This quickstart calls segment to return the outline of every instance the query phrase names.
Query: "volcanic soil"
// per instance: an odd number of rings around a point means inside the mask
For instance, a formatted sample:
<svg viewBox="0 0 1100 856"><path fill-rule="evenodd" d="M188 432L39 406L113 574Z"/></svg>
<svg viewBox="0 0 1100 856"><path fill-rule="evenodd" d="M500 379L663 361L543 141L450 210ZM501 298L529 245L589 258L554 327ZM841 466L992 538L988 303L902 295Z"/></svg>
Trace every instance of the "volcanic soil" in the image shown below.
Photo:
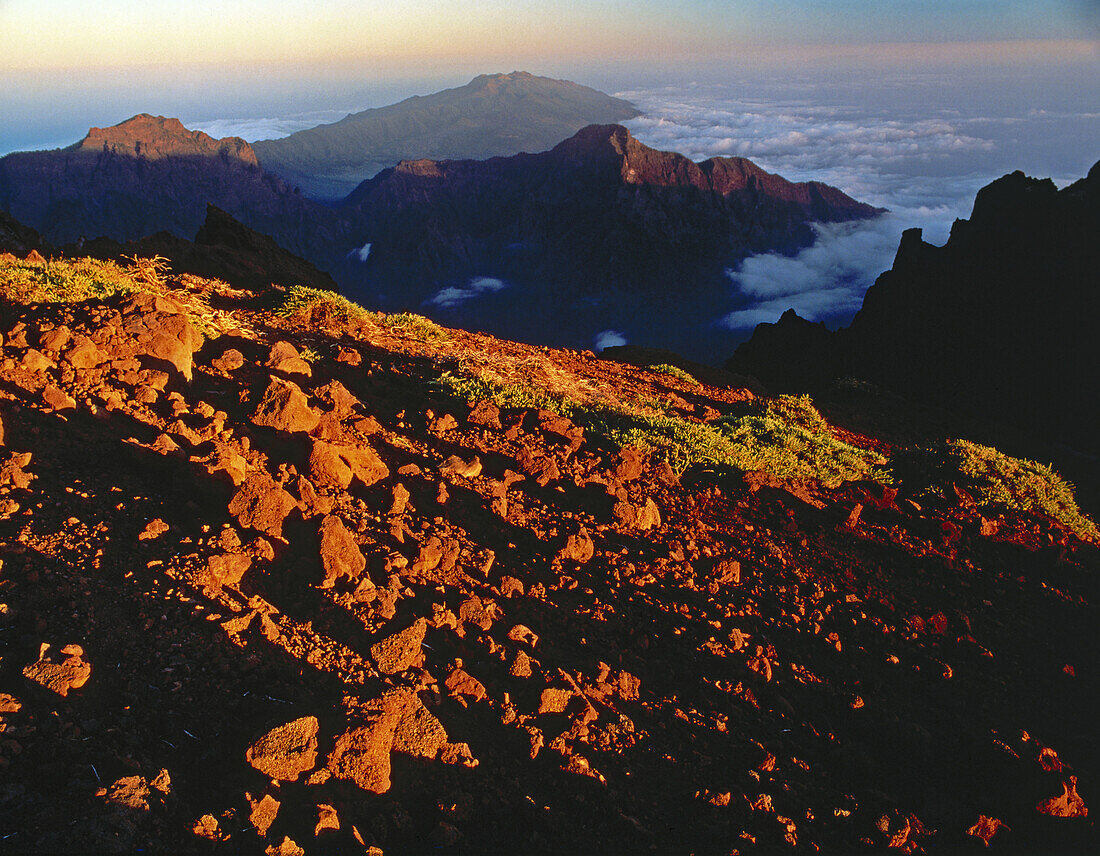
<svg viewBox="0 0 1100 856"><path fill-rule="evenodd" d="M833 489L698 466L682 473L633 449L619 449L552 411L455 400L437 380L461 361L590 401L646 396L688 419L710 419L753 393L704 385L576 352L531 347L455 330L433 337L373 322L277 316L247 291L184 276L160 293L73 304L0 304L0 848L12 853L660 853L841 852L892 847L908 852L1097 852L1098 731L1098 549L1044 518L1008 512L984 517L964 491L939 504L916 499L903 484L848 483ZM849 443L889 451L888 443L837 429Z"/></svg>

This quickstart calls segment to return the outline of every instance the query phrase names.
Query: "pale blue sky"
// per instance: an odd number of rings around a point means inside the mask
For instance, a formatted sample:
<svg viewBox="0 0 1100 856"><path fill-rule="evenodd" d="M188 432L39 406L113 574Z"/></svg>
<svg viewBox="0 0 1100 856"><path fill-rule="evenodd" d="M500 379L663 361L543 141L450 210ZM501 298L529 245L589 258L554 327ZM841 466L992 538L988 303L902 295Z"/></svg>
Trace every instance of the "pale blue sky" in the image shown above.
<svg viewBox="0 0 1100 856"><path fill-rule="evenodd" d="M677 59L811 45L873 45L885 43L1001 42L1005 40L1076 41L1077 48L1050 46L1052 51L1083 50L1085 42L1100 37L1098 4L1093 0L693 0L363 0L172 0L0 0L0 26L6 35L0 70L106 67L174 63L303 63L320 65L368 59L374 62L451 59L476 54L486 59L643 58Z"/></svg>

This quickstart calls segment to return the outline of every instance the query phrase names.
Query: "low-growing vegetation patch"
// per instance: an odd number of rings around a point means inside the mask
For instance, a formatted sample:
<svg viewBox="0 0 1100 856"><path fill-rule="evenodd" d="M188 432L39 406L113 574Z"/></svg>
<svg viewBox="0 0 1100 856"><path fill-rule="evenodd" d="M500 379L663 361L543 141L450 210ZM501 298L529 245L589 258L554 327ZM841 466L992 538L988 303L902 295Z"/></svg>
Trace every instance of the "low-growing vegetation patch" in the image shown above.
<svg viewBox="0 0 1100 856"><path fill-rule="evenodd" d="M298 285L290 289L275 313L284 318L301 317L315 323L329 322L358 323L370 320L376 320L377 316L341 295L330 291Z"/></svg>
<svg viewBox="0 0 1100 856"><path fill-rule="evenodd" d="M1095 523L1081 512L1076 502L1073 486L1047 465L1006 455L993 448L965 440L954 440L932 446L910 450L898 459L894 469L905 469L905 479L917 487L917 493L951 501L955 499L955 487L965 491L983 511L994 513L1007 509L1043 515L1057 522L1082 539L1099 539L1100 534Z"/></svg>
<svg viewBox="0 0 1100 856"><path fill-rule="evenodd" d="M475 377L448 372L441 374L440 382L445 392L456 398L473 403L487 399L502 408L541 408L553 411L561 415L570 416L574 411L574 405L562 396L552 394L533 386L505 383L494 377L488 372L480 372Z"/></svg>
<svg viewBox="0 0 1100 856"><path fill-rule="evenodd" d="M0 293L10 300L20 303L53 302L77 302L90 299L103 299L119 295L128 295L138 291L160 290L159 286L149 281L149 273L157 274L156 261L140 259L141 265L124 267L115 262L85 258L73 260L63 259L44 261L0 259Z"/></svg>
<svg viewBox="0 0 1100 856"><path fill-rule="evenodd" d="M650 371L674 377L691 385L698 385L699 381L688 372L676 366L668 364L655 364L648 367Z"/></svg>
<svg viewBox="0 0 1100 856"><path fill-rule="evenodd" d="M403 333L423 342L450 338L447 330L424 316L407 312L380 316L378 322L381 326L390 330Z"/></svg>
<svg viewBox="0 0 1100 856"><path fill-rule="evenodd" d="M885 468L887 460L876 452L851 445L836 438L808 398L791 400L779 399L748 404L743 413L703 424L667 415L597 414L594 421L618 446L633 445L653 451L680 471L695 464L735 468L744 471L762 470L778 478L795 481L813 481L830 488L849 480L869 479L885 482L890 478Z"/></svg>
<svg viewBox="0 0 1100 856"><path fill-rule="evenodd" d="M885 458L873 451L862 449L837 439L808 397L783 397L765 402L757 400L744 405L743 412L711 422L697 422L668 413L658 402L634 402L615 407L579 402L535 387L508 383L485 372L469 375L446 372L440 379L443 389L453 396L469 402L488 400L503 408L542 407L570 417L592 434L606 438L619 447L633 446L650 451L681 472L694 465L729 467L744 471L763 470L781 479L815 482L832 488L847 480L870 479L885 482L890 480Z"/></svg>

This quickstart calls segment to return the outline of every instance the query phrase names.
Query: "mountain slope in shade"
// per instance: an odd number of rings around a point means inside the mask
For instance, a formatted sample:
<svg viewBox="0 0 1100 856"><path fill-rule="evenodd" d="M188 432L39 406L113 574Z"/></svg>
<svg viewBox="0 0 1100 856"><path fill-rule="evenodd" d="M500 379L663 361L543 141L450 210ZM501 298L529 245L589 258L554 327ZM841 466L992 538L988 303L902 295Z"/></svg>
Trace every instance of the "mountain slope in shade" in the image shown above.
<svg viewBox="0 0 1100 856"><path fill-rule="evenodd" d="M258 142L253 145L263 167L302 187L305 193L331 199L342 198L362 181L402 160L422 158L441 159L477 159L547 149L588 124L618 122L640 114L630 103L576 83L536 76L519 71L508 74L481 75L466 85L425 96L415 96L392 105L351 114L340 121L295 133L285 138Z"/></svg>
<svg viewBox="0 0 1100 856"><path fill-rule="evenodd" d="M1100 413L1100 363L1097 359L1095 324L1100 310L1100 241L1100 167L1097 163L1085 178L1059 191L1050 180L1036 180L1016 171L979 190L970 219L957 221L943 248L924 243L919 228L904 233L892 269L879 277L849 328L832 333L789 312L775 325L761 325L727 365L734 370L747 371L780 388L819 388L838 376L853 375L917 398L1039 429L1049 436L1096 449L1095 425Z"/></svg>
<svg viewBox="0 0 1100 856"><path fill-rule="evenodd" d="M103 235L122 242L165 231L180 237L192 237L205 221L207 204L215 204L254 229L271 235L283 246L299 255L339 239L338 220L329 210L295 194L286 183L262 170L250 145L239 138L214 139L201 132L187 130L178 120L141 114L108 129L92 128L83 140L63 150L13 153L0 159L0 207L58 245Z"/></svg>
<svg viewBox="0 0 1100 856"><path fill-rule="evenodd" d="M679 154L654 150L635 140L622 125L589 126L547 152L478 161L405 161L364 183L341 205L360 246L371 245L367 262L351 256L337 277L349 292L392 309L423 307L456 324L531 341L589 347L594 334L606 328L625 331L631 343L676 349L689 357L709 362L729 344L729 332L714 328L712 321L729 311L730 285L725 269L753 252L793 252L814 242L812 223L876 217L879 211L819 182L794 184L741 158L715 158L698 164Z"/></svg>

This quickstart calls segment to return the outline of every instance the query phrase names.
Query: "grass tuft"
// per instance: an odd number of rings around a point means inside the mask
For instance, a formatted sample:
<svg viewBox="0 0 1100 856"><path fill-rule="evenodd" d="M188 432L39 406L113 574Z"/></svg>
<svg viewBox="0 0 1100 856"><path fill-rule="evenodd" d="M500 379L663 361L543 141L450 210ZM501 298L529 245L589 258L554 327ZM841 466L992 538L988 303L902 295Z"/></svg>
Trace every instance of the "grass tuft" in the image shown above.
<svg viewBox="0 0 1100 856"><path fill-rule="evenodd" d="M674 377L691 385L699 385L700 382L688 372L676 366L668 364L653 364L648 367L650 371Z"/></svg>
<svg viewBox="0 0 1100 856"><path fill-rule="evenodd" d="M456 398L472 403L488 400L502 408L539 408L551 410L561 415L571 416L575 408L562 396L552 394L533 386L504 383L495 378L488 372L481 372L474 376L458 375L448 371L441 375L440 382L445 392Z"/></svg>
<svg viewBox="0 0 1100 856"><path fill-rule="evenodd" d="M376 316L341 295L334 292L297 285L291 287L282 303L276 310L276 314L286 318L295 317L303 317L315 323L329 322L356 323L376 319Z"/></svg>
<svg viewBox="0 0 1100 856"><path fill-rule="evenodd" d="M447 330L424 316L406 312L380 316L378 322L381 326L389 330L402 333L422 342L443 340L448 339L450 335Z"/></svg>

